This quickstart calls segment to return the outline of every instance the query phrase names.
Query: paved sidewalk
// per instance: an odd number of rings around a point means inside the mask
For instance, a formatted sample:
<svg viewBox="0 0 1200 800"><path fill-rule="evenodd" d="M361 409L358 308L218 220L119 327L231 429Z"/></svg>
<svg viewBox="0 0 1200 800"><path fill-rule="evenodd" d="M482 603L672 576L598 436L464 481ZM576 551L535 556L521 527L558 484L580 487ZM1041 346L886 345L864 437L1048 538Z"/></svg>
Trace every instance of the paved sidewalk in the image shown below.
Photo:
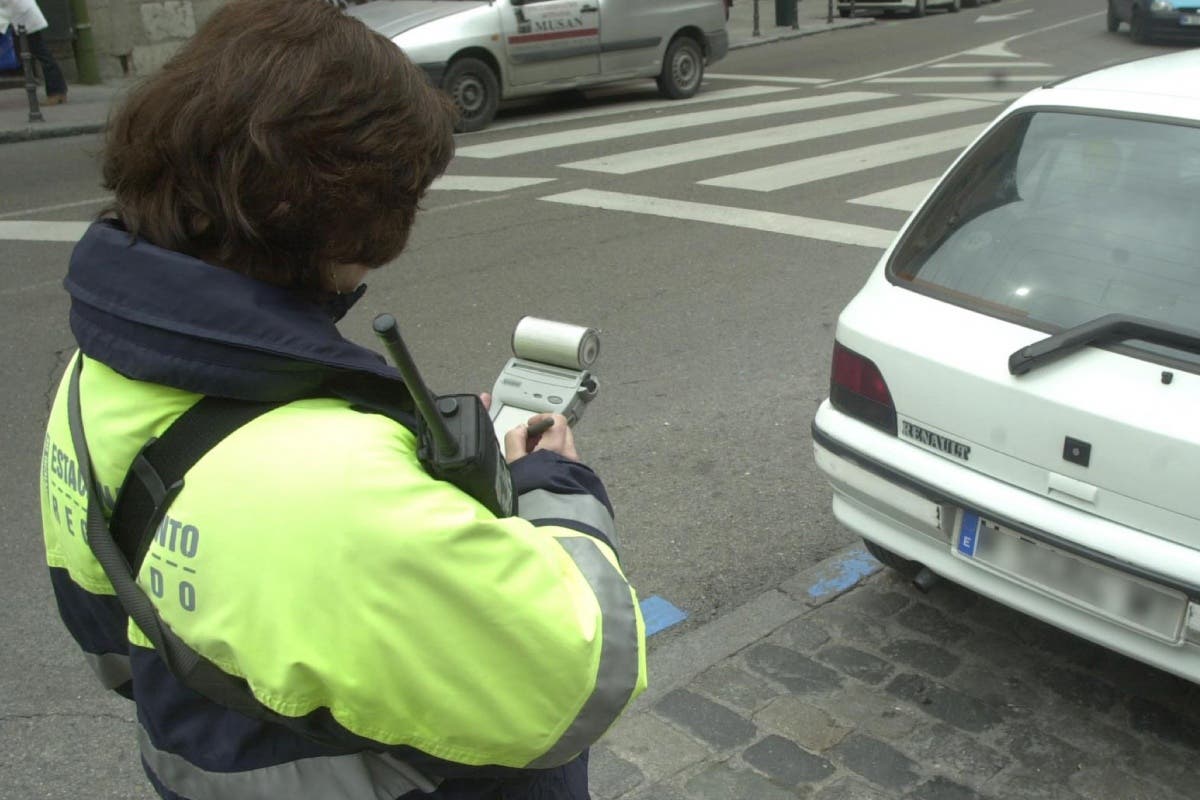
<svg viewBox="0 0 1200 800"><path fill-rule="evenodd" d="M6 79L0 83L0 144L20 141L95 133L103 129L114 100L118 99L135 83L133 79L110 80L98 86L70 85L68 103L58 106L40 107L44 122L29 121L29 105L23 82ZM827 23L828 5L821 0L801 0L798 5L799 24L796 28L775 26L774 0L759 0L759 36L754 35L753 10L755 0L735 0L728 27L732 49L751 46L824 32L828 30L874 24L870 17L842 19L835 14L832 23ZM39 86L39 102L45 98Z"/></svg>
<svg viewBox="0 0 1200 800"><path fill-rule="evenodd" d="M593 751L592 778L595 800L964 800L971 798L1039 800L1182 800L1200 797L1200 773L1193 767L1200 740L1200 687L1108 652L943 581L925 595L855 546L712 622L684 634L650 653L650 688Z"/></svg>

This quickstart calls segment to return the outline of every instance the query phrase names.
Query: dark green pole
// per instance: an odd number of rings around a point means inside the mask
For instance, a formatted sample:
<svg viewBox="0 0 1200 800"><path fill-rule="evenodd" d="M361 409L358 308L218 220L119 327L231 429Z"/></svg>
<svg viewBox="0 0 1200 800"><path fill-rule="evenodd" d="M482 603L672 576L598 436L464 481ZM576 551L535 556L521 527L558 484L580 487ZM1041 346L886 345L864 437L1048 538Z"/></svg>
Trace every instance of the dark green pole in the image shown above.
<svg viewBox="0 0 1200 800"><path fill-rule="evenodd" d="M75 35L73 45L79 83L87 85L95 85L101 82L95 51L91 22L86 0L70 0L70 6L74 23Z"/></svg>

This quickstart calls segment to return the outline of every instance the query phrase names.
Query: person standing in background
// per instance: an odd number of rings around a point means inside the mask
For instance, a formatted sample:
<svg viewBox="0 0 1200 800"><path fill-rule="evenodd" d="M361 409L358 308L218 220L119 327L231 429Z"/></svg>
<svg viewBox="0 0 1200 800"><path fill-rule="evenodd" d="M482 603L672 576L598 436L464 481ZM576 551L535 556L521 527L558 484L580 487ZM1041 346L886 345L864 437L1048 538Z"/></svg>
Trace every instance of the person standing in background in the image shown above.
<svg viewBox="0 0 1200 800"><path fill-rule="evenodd" d="M65 104L67 97L67 85L61 69L51 52L41 32L50 26L35 0L0 0L0 31L11 25L15 37L20 27L24 27L30 51L40 64L45 83L46 98L44 104L49 105Z"/></svg>

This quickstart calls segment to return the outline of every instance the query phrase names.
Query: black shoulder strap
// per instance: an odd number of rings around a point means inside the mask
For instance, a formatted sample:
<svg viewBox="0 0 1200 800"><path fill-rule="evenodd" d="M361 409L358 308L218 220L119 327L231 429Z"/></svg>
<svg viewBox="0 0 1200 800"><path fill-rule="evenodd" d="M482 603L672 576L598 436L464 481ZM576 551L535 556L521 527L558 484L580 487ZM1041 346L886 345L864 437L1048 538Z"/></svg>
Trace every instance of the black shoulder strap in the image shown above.
<svg viewBox="0 0 1200 800"><path fill-rule="evenodd" d="M136 582L135 575L127 559L118 547L105 519L82 424L82 415L79 397L79 382L83 358L81 352L77 357L69 386L68 409L70 429L79 470L87 488L87 538L90 548L106 574L124 610L150 640L170 671L188 687L226 707L249 716L287 725L285 719L257 702L245 681L225 673L183 642L162 620L153 604Z"/></svg>
<svg viewBox="0 0 1200 800"><path fill-rule="evenodd" d="M248 422L284 404L280 402L257 402L205 396L179 417L160 437L150 439L134 459L117 496L110 522L110 529L118 547L129 564L134 575L138 573L154 535L172 501L183 487L184 475L214 446Z"/></svg>

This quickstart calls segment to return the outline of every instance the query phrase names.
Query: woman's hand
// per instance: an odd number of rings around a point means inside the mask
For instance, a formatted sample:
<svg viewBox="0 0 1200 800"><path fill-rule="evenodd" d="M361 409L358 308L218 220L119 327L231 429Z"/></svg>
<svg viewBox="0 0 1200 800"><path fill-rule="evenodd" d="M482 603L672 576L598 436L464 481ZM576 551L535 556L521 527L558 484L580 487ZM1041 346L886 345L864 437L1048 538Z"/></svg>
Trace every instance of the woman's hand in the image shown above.
<svg viewBox="0 0 1200 800"><path fill-rule="evenodd" d="M563 415L559 414L539 414L529 418L525 425L518 426L507 432L504 440L506 455L506 460L510 463L536 450L549 450L574 461L579 461L579 456L576 450L572 431ZM550 427L539 430L548 423Z"/></svg>

